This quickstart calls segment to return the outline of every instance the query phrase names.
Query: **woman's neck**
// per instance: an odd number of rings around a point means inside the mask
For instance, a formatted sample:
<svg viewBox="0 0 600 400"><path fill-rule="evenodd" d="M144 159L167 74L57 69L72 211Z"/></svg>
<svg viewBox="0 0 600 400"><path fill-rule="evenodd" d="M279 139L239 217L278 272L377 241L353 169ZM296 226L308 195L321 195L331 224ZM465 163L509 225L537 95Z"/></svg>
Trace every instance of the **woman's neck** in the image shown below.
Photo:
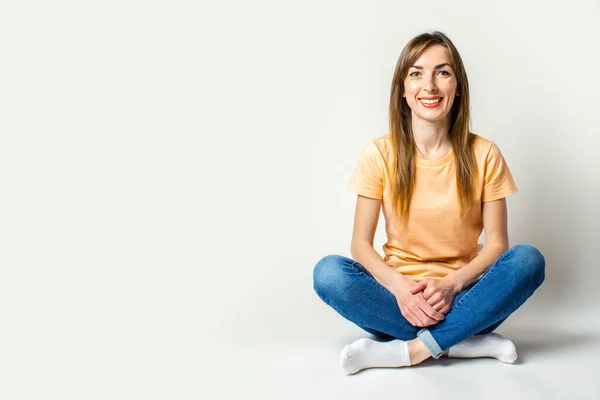
<svg viewBox="0 0 600 400"><path fill-rule="evenodd" d="M448 138L448 124L439 121L442 123L416 123L418 124L413 123L413 136L417 147L417 151L423 155L435 155L441 153L445 154L451 149L451 144Z"/></svg>

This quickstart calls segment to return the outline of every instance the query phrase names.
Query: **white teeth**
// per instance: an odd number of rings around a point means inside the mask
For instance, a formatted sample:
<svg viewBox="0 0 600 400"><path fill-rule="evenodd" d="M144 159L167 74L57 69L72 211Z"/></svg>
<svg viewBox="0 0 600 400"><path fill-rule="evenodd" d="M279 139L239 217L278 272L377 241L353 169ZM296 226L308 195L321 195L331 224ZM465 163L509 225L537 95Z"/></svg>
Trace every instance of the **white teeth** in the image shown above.
<svg viewBox="0 0 600 400"><path fill-rule="evenodd" d="M431 100L421 99L422 102L426 104L433 104L438 102L441 101L441 98L437 98L439 99Z"/></svg>

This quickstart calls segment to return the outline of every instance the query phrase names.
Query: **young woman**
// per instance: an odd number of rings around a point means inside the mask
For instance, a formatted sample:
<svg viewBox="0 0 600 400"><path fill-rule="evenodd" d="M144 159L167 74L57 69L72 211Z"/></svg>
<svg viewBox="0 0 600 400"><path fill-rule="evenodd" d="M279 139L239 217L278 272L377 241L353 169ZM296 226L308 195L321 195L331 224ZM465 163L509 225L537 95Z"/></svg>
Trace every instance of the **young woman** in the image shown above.
<svg viewBox="0 0 600 400"><path fill-rule="evenodd" d="M347 188L357 195L351 250L353 259L338 255L329 255L322 258L314 267L314 289L320 298L345 318L382 340L360 339L344 347L340 357L341 366L350 374L372 367L398 367L418 364L430 357L493 357L512 364L518 358L514 344L493 331L534 293L545 278L545 259L538 249L530 245L522 244L509 248L505 197L517 191L510 171L497 145L493 142L469 131L469 86L463 63L457 49L446 35L437 31L416 36L404 48L397 63L391 89L389 133L371 140L364 148ZM382 259L372 246L381 207L384 215L387 240L383 247L386 256ZM484 229L487 244L483 252L477 238Z"/></svg>

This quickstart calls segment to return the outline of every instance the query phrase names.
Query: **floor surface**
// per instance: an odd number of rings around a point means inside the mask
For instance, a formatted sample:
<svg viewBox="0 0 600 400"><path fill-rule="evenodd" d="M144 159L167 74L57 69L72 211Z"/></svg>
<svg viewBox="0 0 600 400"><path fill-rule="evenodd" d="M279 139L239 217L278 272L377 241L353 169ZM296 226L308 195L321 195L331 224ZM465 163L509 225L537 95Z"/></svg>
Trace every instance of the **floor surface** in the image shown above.
<svg viewBox="0 0 600 400"><path fill-rule="evenodd" d="M515 364L505 364L491 358L469 359L442 358L437 360L431 358L416 367L367 369L353 375L346 375L339 365L339 354L344 345L360 337L373 337L344 320L336 318L327 332L318 331L293 337L282 335L264 341L250 335L247 343L230 344L226 353L214 354L213 362L207 372L211 378L206 382L212 398L235 399L249 398L272 399L341 399L431 398L456 399L600 399L600 381L598 366L600 351L600 334L595 324L582 322L597 320L597 316L573 315L569 318L545 317L533 322L525 313L516 318L510 318L495 331L514 341L518 352L518 359Z"/></svg>

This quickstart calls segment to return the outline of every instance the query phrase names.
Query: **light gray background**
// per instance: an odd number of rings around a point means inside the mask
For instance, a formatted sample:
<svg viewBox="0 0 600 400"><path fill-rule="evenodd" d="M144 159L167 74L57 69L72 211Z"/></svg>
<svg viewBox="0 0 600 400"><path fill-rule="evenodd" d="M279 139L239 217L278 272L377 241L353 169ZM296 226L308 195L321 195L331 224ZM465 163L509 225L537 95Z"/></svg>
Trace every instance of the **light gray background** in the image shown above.
<svg viewBox="0 0 600 400"><path fill-rule="evenodd" d="M593 370L600 345L598 334L600 205L600 10L599 1L424 1L220 1L3 2L0 9L0 397L4 399L89 399L338 398L442 396L446 398L594 398L600 389ZM416 368L371 370L346 378L336 358L343 345L366 334L323 304L312 290L312 267L323 255L335 253L348 256L356 195L344 189L365 144L387 132L389 91L396 60L409 38L434 29L447 33L462 54L471 85L473 131L499 144L520 191L508 199L510 244L535 244L547 259L547 282L498 331L515 340L521 361L511 367L490 359L428 361ZM385 240L382 215L375 243L379 253Z"/></svg>

